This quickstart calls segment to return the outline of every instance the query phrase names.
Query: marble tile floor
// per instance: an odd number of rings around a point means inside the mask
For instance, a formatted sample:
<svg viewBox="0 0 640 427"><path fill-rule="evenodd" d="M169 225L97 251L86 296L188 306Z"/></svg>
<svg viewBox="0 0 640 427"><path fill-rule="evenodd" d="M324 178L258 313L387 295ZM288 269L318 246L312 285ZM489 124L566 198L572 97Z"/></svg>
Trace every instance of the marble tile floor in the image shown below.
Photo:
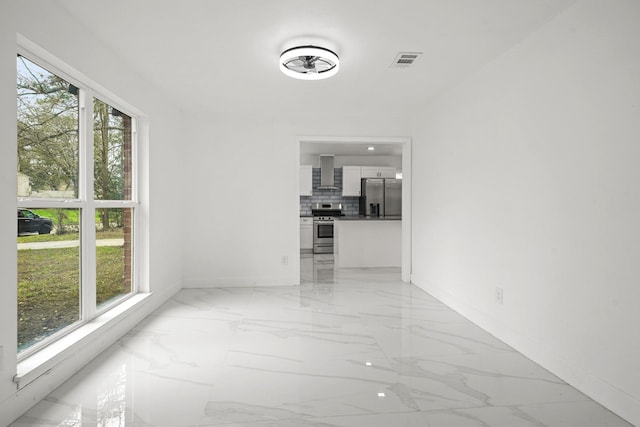
<svg viewBox="0 0 640 427"><path fill-rule="evenodd" d="M334 270L331 255L308 256L301 259L301 287L194 289L184 290L15 422L11 427L36 426L307 426L552 427L630 427L628 423L474 325L415 286L401 282L399 269Z"/></svg>

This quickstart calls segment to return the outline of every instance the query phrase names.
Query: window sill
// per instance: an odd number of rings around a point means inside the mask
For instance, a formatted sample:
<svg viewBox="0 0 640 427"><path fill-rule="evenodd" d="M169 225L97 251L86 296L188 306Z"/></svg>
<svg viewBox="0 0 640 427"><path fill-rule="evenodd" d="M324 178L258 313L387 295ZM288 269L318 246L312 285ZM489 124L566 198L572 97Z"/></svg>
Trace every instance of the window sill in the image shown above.
<svg viewBox="0 0 640 427"><path fill-rule="evenodd" d="M19 390L23 388L42 376L47 374L57 365L75 353L80 346L86 346L97 337L111 329L126 317L141 304L145 302L151 295L150 293L137 293L103 314L39 351L19 362L17 366L17 372L13 380Z"/></svg>

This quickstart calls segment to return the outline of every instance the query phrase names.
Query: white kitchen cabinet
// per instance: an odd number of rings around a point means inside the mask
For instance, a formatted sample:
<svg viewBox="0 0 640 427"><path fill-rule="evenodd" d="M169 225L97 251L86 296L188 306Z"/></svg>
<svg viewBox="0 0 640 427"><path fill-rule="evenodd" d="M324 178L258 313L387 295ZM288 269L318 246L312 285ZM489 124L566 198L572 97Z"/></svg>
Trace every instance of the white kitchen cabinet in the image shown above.
<svg viewBox="0 0 640 427"><path fill-rule="evenodd" d="M301 251L306 250L313 250L313 217L300 217L300 247Z"/></svg>
<svg viewBox="0 0 640 427"><path fill-rule="evenodd" d="M364 167L365 166L361 167L361 178L374 178L378 177L378 167L368 167L370 166Z"/></svg>
<svg viewBox="0 0 640 427"><path fill-rule="evenodd" d="M361 178L396 178L396 172L395 168L391 167L362 166L361 169Z"/></svg>
<svg viewBox="0 0 640 427"><path fill-rule="evenodd" d="M300 165L299 176L300 174L300 196L312 196L312 165Z"/></svg>
<svg viewBox="0 0 640 427"><path fill-rule="evenodd" d="M361 166L343 166L343 185L342 196L360 196L361 186Z"/></svg>
<svg viewBox="0 0 640 427"><path fill-rule="evenodd" d="M396 169L392 167L382 167L378 169L380 173L382 178L390 178L395 179L396 177Z"/></svg>

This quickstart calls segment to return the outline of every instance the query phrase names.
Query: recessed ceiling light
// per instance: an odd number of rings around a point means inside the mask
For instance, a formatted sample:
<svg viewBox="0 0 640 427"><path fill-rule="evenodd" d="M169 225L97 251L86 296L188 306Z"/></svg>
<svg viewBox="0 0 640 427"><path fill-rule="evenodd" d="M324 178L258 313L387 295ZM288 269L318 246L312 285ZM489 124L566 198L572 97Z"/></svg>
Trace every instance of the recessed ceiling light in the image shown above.
<svg viewBox="0 0 640 427"><path fill-rule="evenodd" d="M377 396L380 398L384 398L386 396L384 392L380 392L376 394L378 395Z"/></svg>
<svg viewBox="0 0 640 427"><path fill-rule="evenodd" d="M367 149L370 151L376 150L375 149L375 147L371 146L370 145Z"/></svg>
<svg viewBox="0 0 640 427"><path fill-rule="evenodd" d="M328 78L336 74L339 69L339 58L334 52L326 48L311 46L299 46L284 51L280 57L280 69L286 75L297 79L310 80L318 80Z"/></svg>

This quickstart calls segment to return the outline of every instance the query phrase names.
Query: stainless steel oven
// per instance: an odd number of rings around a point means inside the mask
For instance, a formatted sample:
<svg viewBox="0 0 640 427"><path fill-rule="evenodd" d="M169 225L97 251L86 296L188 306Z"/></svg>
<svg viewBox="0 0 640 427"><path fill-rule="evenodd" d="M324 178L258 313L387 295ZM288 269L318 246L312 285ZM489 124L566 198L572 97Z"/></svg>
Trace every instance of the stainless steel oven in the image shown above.
<svg viewBox="0 0 640 427"><path fill-rule="evenodd" d="M342 215L342 204L330 203L316 203L312 205L312 213L314 217L313 226L313 254L332 254L334 246L334 217Z"/></svg>
<svg viewBox="0 0 640 427"><path fill-rule="evenodd" d="M330 217L315 217L313 223L313 253L317 254L326 253L333 254L334 238L334 220Z"/></svg>

